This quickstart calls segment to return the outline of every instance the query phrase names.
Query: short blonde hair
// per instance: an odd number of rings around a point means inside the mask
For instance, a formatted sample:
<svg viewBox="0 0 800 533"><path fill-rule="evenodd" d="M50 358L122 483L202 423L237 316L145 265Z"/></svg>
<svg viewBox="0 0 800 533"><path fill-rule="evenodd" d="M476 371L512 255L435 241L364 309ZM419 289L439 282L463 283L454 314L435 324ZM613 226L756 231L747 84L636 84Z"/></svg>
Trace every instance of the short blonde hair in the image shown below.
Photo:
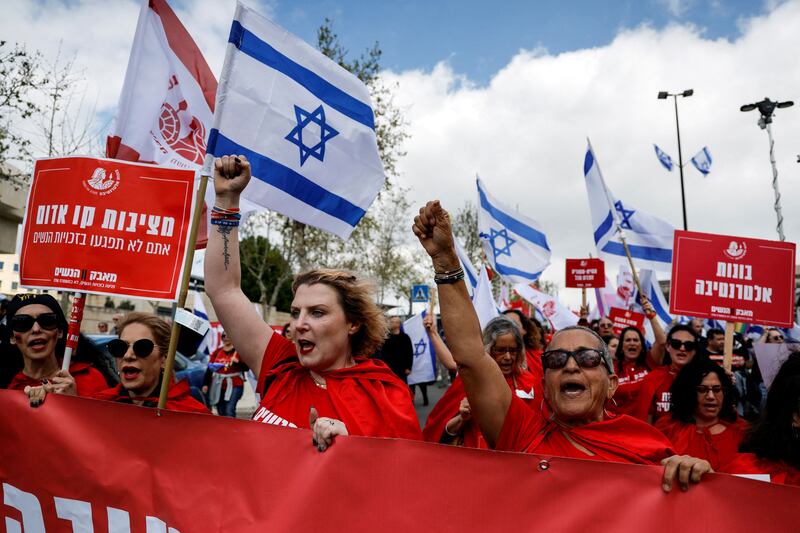
<svg viewBox="0 0 800 533"><path fill-rule="evenodd" d="M137 312L131 312L122 318L118 327L118 335L120 336L126 327L132 324L141 324L149 329L153 337L155 344L159 349L162 356L166 357L168 353L169 345L171 334L171 327L166 321L151 313Z"/></svg>
<svg viewBox="0 0 800 533"><path fill-rule="evenodd" d="M300 285L324 284L335 290L348 322L360 327L350 338L351 351L353 356L371 356L383 343L388 334L388 326L386 318L374 300L375 286L372 282L366 279L360 279L350 271L331 269L315 269L298 274L294 279L292 287L293 295Z"/></svg>

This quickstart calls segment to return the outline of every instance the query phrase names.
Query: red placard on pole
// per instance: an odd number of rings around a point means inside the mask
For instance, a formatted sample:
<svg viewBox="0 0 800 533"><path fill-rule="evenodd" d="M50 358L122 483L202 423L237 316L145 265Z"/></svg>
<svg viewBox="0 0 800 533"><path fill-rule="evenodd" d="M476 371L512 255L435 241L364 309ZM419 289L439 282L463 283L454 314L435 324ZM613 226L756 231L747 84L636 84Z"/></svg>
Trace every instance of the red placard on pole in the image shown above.
<svg viewBox="0 0 800 533"><path fill-rule="evenodd" d="M646 318L644 314L628 310L612 307L609 312L608 317L613 323L613 330L615 335L619 336L622 330L628 327L635 327L641 331L644 335L644 322Z"/></svg>
<svg viewBox="0 0 800 533"><path fill-rule="evenodd" d="M601 259L593 258L585 259L566 259L566 282L565 286L568 288L600 288L605 287L605 280L604 263Z"/></svg>
<svg viewBox="0 0 800 533"><path fill-rule="evenodd" d="M84 157L62 157L36 161L26 212L20 262L21 284L27 287L107 294L156 300L176 300L187 253L187 244L195 197L195 172L115 160Z"/></svg>
<svg viewBox="0 0 800 533"><path fill-rule="evenodd" d="M672 314L788 327L793 325L796 247L794 243L676 230L674 240L670 310Z"/></svg>

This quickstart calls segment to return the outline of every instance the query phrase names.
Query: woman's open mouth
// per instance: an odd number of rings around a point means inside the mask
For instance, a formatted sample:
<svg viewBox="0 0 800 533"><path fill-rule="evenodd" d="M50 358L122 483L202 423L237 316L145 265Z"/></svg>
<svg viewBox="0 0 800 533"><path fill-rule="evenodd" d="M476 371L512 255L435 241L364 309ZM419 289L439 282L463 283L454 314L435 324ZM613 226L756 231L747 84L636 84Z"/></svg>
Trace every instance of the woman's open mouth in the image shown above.
<svg viewBox="0 0 800 533"><path fill-rule="evenodd" d="M314 349L315 345L313 342L306 340L298 340L297 343L300 355L306 355Z"/></svg>
<svg viewBox="0 0 800 533"><path fill-rule="evenodd" d="M560 390L562 394L569 398L576 398L582 395L586 390L586 386L579 382L568 382L561 385Z"/></svg>
<svg viewBox="0 0 800 533"><path fill-rule="evenodd" d="M121 371L121 375L124 380L129 381L136 379L141 373L141 369L133 366L124 366Z"/></svg>

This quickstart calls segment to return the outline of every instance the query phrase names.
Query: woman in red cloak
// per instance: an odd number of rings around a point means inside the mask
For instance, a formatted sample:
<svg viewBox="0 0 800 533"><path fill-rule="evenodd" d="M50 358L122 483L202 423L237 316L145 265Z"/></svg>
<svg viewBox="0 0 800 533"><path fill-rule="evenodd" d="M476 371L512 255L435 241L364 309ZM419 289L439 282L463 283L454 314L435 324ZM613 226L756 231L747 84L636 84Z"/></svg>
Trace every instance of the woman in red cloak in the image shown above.
<svg viewBox="0 0 800 533"><path fill-rule="evenodd" d="M719 365L705 359L686 366L677 376L671 387L671 407L670 416L660 418L655 425L671 441L676 452L707 460L715 470L730 462L736 455L746 427L744 421L738 419L735 407L735 396L731 379Z"/></svg>
<svg viewBox="0 0 800 533"><path fill-rule="evenodd" d="M514 322L504 317L497 317L489 322L483 330L483 340L485 351L495 362L501 370L511 390L531 407L535 400L541 401L540 391L541 385L541 376L536 376L527 368L523 339L520 330ZM430 413L423 434L424 440L477 448L489 449L480 432L478 425L471 417L471 413L461 380L457 377Z"/></svg>
<svg viewBox="0 0 800 533"><path fill-rule="evenodd" d="M744 452L737 455L734 460L722 468L722 472L737 474L767 474L772 482L776 483L800 486L800 352L795 352L790 354L779 370L769 389L765 409L762 417L742 444L740 449Z"/></svg>
<svg viewBox="0 0 800 533"><path fill-rule="evenodd" d="M421 432L409 389L383 362L369 358L386 338L388 331L385 317L372 298L372 285L346 271L318 269L299 274L292 283L294 296L291 308L291 342L276 333L263 321L241 289L241 272L238 241L238 209L240 195L251 178L250 165L245 156L224 156L215 160L215 180L216 204L212 210L212 223L205 259L205 288L222 325L236 347L241 360L256 373L262 400L253 420L276 425L313 429L312 441L321 451L332 444L335 435L350 435L421 439Z"/></svg>
<svg viewBox="0 0 800 533"><path fill-rule="evenodd" d="M644 336L637 327L627 327L621 331L618 344L615 352L615 370L619 380L619 386L615 392L610 410L617 413L628 414L632 409L641 388L642 383L649 372L660 365L663 361L665 349L665 336L658 320L652 320L651 323L655 333L656 341L651 349L647 349ZM646 300L645 311L653 306Z"/></svg>
<svg viewBox="0 0 800 533"><path fill-rule="evenodd" d="M59 304L50 294L17 294L8 305L6 318L10 331L10 344L16 346L22 355L24 367L14 377L7 388L13 390L25 390L30 399L31 406L38 406L43 402L46 393L50 392L91 397L96 392L107 388L108 384L102 373L87 362L73 360L68 372L61 370L61 358L64 352L67 328L67 323Z"/></svg>
<svg viewBox="0 0 800 533"><path fill-rule="evenodd" d="M109 342L107 346L108 351L115 359L121 381L117 386L97 393L92 397L102 400L139 405L145 407L157 407L163 378L163 370L168 352L171 328L164 320L152 314L139 312L132 312L125 316L118 326L119 338ZM167 396L166 409L177 411L201 413L209 413L207 407L192 396L186 379L171 383Z"/></svg>

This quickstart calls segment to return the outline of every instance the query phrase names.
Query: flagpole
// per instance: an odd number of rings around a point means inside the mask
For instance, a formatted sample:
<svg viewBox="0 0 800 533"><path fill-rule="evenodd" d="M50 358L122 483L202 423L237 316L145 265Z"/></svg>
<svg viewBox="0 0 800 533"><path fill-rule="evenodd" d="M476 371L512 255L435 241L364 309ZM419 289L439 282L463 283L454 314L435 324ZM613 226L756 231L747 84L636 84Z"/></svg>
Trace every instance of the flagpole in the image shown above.
<svg viewBox="0 0 800 533"><path fill-rule="evenodd" d="M64 355L62 362L62 371L68 371L71 363L71 358L74 351L77 348L80 334L80 329L84 311L85 303L85 293L79 292L75 292L69 319L66 344Z"/></svg>
<svg viewBox="0 0 800 533"><path fill-rule="evenodd" d="M598 168L598 175L602 184L603 188L616 229L628 260L636 287L640 295L644 294L642 291L638 275L631 255L627 244L625 234L618 217L604 180L603 175L599 168L599 163L595 157L594 159L594 163ZM590 150L594 153L591 141L587 138Z"/></svg>
<svg viewBox="0 0 800 533"><path fill-rule="evenodd" d="M199 187L197 192L193 220L189 234L187 255L176 307L176 312L173 316L167 359L164 368L158 405L158 409L165 409L167 397L171 384L180 328L180 326L176 320L177 309L182 309L185 305L188 291L199 224L209 177L214 158L207 154L201 174Z"/></svg>

